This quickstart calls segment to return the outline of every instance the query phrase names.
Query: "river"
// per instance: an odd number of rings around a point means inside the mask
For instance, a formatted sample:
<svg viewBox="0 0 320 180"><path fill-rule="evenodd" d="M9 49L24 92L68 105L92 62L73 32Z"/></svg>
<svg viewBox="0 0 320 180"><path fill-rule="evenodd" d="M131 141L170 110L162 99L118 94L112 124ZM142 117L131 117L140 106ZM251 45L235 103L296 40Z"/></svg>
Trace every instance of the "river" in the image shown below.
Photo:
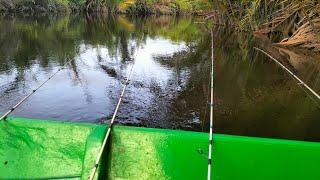
<svg viewBox="0 0 320 180"><path fill-rule="evenodd" d="M126 78L133 67L133 73L129 85L117 116L116 123L125 125L187 130L208 132L209 128L209 87L211 59L211 31L195 17L175 17L165 16L144 18L119 16L113 17L88 17L68 15L61 17L0 17L0 112L4 113L61 67L64 68L16 110L12 115L30 118L97 123L108 123L112 116ZM215 133L314 141L320 141L320 103L300 86L284 71L267 57L252 48L259 43L252 34L235 32L231 27L215 28L213 39L214 43L215 77L214 95L215 93L214 129ZM313 64L306 54L302 65L292 63L302 79L320 94L319 63ZM293 56L283 55L290 62L296 62ZM65 66L62 65L71 58L72 62Z"/></svg>

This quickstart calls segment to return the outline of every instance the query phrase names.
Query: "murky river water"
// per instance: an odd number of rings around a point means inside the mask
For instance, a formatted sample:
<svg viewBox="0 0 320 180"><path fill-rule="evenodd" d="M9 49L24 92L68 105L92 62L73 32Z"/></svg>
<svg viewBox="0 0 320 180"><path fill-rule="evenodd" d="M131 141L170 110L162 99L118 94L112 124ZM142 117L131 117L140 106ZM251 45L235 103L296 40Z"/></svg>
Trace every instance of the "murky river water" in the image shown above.
<svg viewBox="0 0 320 180"><path fill-rule="evenodd" d="M0 18L0 112L4 113L58 69L69 59L74 60L13 113L13 115L32 118L99 123L108 122L112 116L126 77L133 65L133 74L118 115L117 123L129 125L200 131L208 131L209 110L207 105L211 56L211 32L202 24L196 23L196 18L175 18L171 17L135 18L122 17L88 18L77 16L64 16L66 17L14 18ZM259 43L252 35L235 32L230 28L221 28L214 30L215 85L215 104L214 127L216 132L222 133L253 136L320 141L320 103L303 89L285 72L269 59L252 48ZM305 57L302 62L294 63L298 60L283 51L279 52L309 85L320 93L319 63Z"/></svg>

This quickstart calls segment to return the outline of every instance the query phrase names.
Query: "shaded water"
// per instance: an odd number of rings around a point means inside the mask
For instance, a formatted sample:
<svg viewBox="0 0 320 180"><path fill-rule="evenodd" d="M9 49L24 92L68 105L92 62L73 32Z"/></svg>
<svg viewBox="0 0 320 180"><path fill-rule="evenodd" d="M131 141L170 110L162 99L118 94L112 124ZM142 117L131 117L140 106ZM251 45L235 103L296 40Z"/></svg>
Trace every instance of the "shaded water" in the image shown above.
<svg viewBox="0 0 320 180"><path fill-rule="evenodd" d="M103 123L110 120L123 86L124 80L133 65L133 74L118 115L117 123L129 125L200 131L208 131L209 110L207 105L211 56L211 32L202 24L194 23L197 19L190 17L179 18L169 17L132 18L124 17L86 18L79 16L67 16L65 17L43 17L30 19L12 18L0 18L0 112L4 113L66 62L69 58L75 59L68 65L16 111L13 115L32 118ZM320 141L320 118L319 103L298 86L295 81L265 56L253 50L253 46L260 43L251 35L238 33L228 28L215 29L214 42L215 68L215 115L214 119L215 131L219 133ZM299 69L300 75L319 92L319 65L310 65Z"/></svg>

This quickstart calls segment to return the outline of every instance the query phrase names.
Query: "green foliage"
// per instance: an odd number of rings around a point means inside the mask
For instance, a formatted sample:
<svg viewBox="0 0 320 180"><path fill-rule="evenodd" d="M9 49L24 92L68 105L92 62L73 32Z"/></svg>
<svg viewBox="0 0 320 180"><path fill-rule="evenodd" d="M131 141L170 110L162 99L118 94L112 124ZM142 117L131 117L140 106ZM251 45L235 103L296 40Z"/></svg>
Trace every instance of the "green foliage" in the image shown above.
<svg viewBox="0 0 320 180"><path fill-rule="evenodd" d="M87 0L67 0L69 5L73 4L72 5L84 6L84 5L86 1Z"/></svg>
<svg viewBox="0 0 320 180"><path fill-rule="evenodd" d="M209 11L212 9L213 3L209 0L93 0L91 9L107 9L112 10L111 12L117 11L130 13L133 14L152 14L156 13L161 14L192 13L200 13ZM27 9L33 9L38 10L33 7L40 7L42 12L45 10L50 11L50 9L59 9L68 8L68 7L72 9L77 8L85 8L87 0L14 0L10 1L6 0L0 0L0 10L6 11L11 8L15 8L19 11Z"/></svg>
<svg viewBox="0 0 320 180"><path fill-rule="evenodd" d="M69 6L70 0L0 0L0 11L5 11L22 13L26 13L45 12L50 12L65 11L67 10Z"/></svg>
<svg viewBox="0 0 320 180"><path fill-rule="evenodd" d="M209 0L121 0L123 1L119 1L118 6L121 7L126 7L125 11L127 11L127 9L130 13L132 10L137 11L139 11L139 9L147 9L147 10L152 12L153 13L168 14L181 13L200 13L209 11L212 9L213 3Z"/></svg>

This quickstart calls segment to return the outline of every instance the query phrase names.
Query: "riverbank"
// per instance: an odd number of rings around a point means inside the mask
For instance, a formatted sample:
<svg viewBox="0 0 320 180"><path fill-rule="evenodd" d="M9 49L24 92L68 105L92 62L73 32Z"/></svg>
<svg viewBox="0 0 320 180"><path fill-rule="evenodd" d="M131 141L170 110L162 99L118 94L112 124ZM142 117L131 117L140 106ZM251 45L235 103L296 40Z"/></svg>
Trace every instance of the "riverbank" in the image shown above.
<svg viewBox="0 0 320 180"><path fill-rule="evenodd" d="M121 3L120 2L118 8L117 6L117 11L120 13L131 14L163 14L167 15L178 14L202 14L211 11L213 4L211 1L203 0L196 0L192 1L182 0L172 0L174 1L166 0L159 1L157 0L126 0Z"/></svg>
<svg viewBox="0 0 320 180"><path fill-rule="evenodd" d="M303 49L318 53L320 52L320 19L319 15L320 11L320 3L317 1L304 0L298 1L287 1L283 0L277 1L267 1L253 0L251 1L214 1L214 9L207 18L210 19L217 24L232 26L239 31L247 31L266 36L276 45L283 48L290 48Z"/></svg>
<svg viewBox="0 0 320 180"><path fill-rule="evenodd" d="M1 13L10 14L17 14L15 13L22 14L26 14L45 13L49 13L66 12L72 6L69 6L69 2L66 0L45 0L41 1L27 0L0 0L0 11Z"/></svg>
<svg viewBox="0 0 320 180"><path fill-rule="evenodd" d="M192 1L180 0L172 0L174 1L164 0L159 1L157 0L119 0L111 2L107 2L92 0L24 0L0 0L0 12L8 14L25 14L48 13L66 12L75 11L84 11L92 13L108 13L119 14L142 15L149 15L153 14L162 15L189 14L203 14L210 11L212 7L212 2L205 0L196 0Z"/></svg>

